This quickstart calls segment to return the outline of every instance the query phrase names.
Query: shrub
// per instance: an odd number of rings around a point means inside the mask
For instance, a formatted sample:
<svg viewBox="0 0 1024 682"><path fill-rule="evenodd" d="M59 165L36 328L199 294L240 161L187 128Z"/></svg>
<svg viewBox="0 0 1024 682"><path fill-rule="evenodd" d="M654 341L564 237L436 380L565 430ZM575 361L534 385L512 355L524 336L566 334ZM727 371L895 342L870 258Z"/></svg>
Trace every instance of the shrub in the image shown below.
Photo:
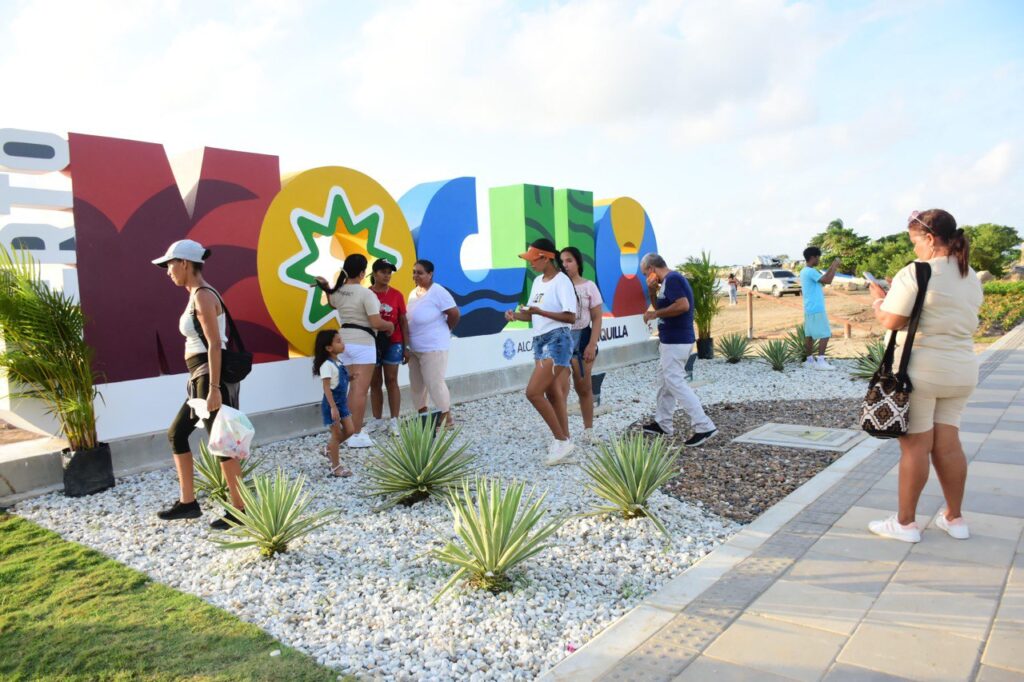
<svg viewBox="0 0 1024 682"><path fill-rule="evenodd" d="M864 353L859 355L855 359L852 374L855 377L865 379L871 379L880 366L885 352L886 347L884 342L879 340L875 340L868 343Z"/></svg>
<svg viewBox="0 0 1024 682"><path fill-rule="evenodd" d="M671 544L671 538L666 527L647 506L650 495L676 473L677 454L670 451L664 439L659 437L649 440L642 435L634 433L617 437L609 444L601 443L594 457L583 464L582 469L589 479L586 487L610 504L596 508L594 514L619 513L625 518L648 517Z"/></svg>
<svg viewBox="0 0 1024 682"><path fill-rule="evenodd" d="M758 351L757 355L768 364L776 371L783 371L785 365L794 359L789 343L785 340L779 339L770 339L763 344Z"/></svg>
<svg viewBox="0 0 1024 682"><path fill-rule="evenodd" d="M512 568L547 548L545 541L559 529L564 521L562 517L555 517L542 524L542 520L547 511L541 508L546 494L535 497L532 491L524 496L525 484L512 481L503 492L501 479L475 479L473 486L468 478L463 481L461 489L453 489L448 496L448 504L454 519L454 531L462 543L448 542L443 548L430 551L429 556L458 568L434 599L434 603L461 578L468 576L471 585L496 593L509 589L512 584L508 574ZM476 489L476 502L473 498L472 488Z"/></svg>
<svg viewBox="0 0 1024 682"><path fill-rule="evenodd" d="M806 360L808 356L806 349L806 335L803 325L796 325L791 332L787 334L785 341L790 351L791 358L802 362Z"/></svg>
<svg viewBox="0 0 1024 682"><path fill-rule="evenodd" d="M1024 281L991 281L983 284L983 290L985 295L1019 294L1024 294Z"/></svg>
<svg viewBox="0 0 1024 682"><path fill-rule="evenodd" d="M221 468L219 458L210 452L206 442L200 442L200 449L199 456L194 459L195 475L195 486L197 490L205 494L212 500L227 501L229 492L226 479ZM241 472L241 479L244 483L261 465L261 458L251 455L240 462Z"/></svg>
<svg viewBox="0 0 1024 682"><path fill-rule="evenodd" d="M689 258L686 263L676 268L685 275L691 286L694 300L694 308L693 319L700 339L706 339L711 338L712 322L721 310L722 301L718 295L718 266L712 263L710 254L702 251L700 258Z"/></svg>
<svg viewBox="0 0 1024 682"><path fill-rule="evenodd" d="M379 456L371 459L367 466L370 495L385 497L384 503L378 508L385 509L399 503L411 504L434 495L445 493L472 472L475 455L467 452L468 444L455 448L454 444L460 430L444 430L435 434L433 421L412 417L400 421L398 433L378 443Z"/></svg>
<svg viewBox="0 0 1024 682"><path fill-rule="evenodd" d="M308 494L303 493L305 479L302 475L291 481L279 467L274 475L267 474L254 476L251 486L240 486L240 493L245 507L244 511L237 510L227 501L217 500L218 504L238 518L240 523L219 536L214 536L212 541L224 549L231 549L258 546L261 556L268 557L287 551L289 544L326 524L340 510L328 509L309 515L304 514L311 501Z"/></svg>
<svg viewBox="0 0 1024 682"><path fill-rule="evenodd" d="M717 343L718 351L726 358L727 362L734 364L749 356L749 341L745 335L740 333L734 333L721 337Z"/></svg>
<svg viewBox="0 0 1024 682"><path fill-rule="evenodd" d="M1009 293L986 295L979 311L979 334L991 336L999 335L1009 331L1022 321L1024 321L1024 293L1009 292ZM1017 284L1016 282L998 284Z"/></svg>

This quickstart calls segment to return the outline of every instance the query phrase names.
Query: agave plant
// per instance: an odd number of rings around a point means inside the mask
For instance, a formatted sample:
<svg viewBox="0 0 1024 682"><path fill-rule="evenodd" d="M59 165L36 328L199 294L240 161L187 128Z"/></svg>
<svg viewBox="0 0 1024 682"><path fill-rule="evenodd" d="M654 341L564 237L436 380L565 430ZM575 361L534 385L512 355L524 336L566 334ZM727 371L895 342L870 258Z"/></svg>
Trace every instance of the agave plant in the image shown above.
<svg viewBox="0 0 1024 682"><path fill-rule="evenodd" d="M785 340L789 348L792 358L801 362L805 361L808 356L806 348L806 334L803 325L796 325L791 332L788 333Z"/></svg>
<svg viewBox="0 0 1024 682"><path fill-rule="evenodd" d="M676 472L677 453L670 451L664 439L657 437L649 440L640 434L634 433L617 437L609 444L602 443L593 458L583 463L582 468L589 480L585 487L611 504L595 508L593 514L620 513L624 518L648 517L671 544L671 538L663 522L648 508L648 501L652 493L671 478Z"/></svg>
<svg viewBox="0 0 1024 682"><path fill-rule="evenodd" d="M864 353L855 358L852 376L863 379L871 379L881 365L886 348L885 344L881 341L875 340L869 343L866 348Z"/></svg>
<svg viewBox="0 0 1024 682"><path fill-rule="evenodd" d="M728 363L735 364L749 356L749 340L744 334L738 333L733 333L720 338L717 343L717 349L726 359Z"/></svg>
<svg viewBox="0 0 1024 682"><path fill-rule="evenodd" d="M245 506L244 510L237 510L229 502L217 499L217 503L236 517L241 522L222 534L211 538L213 542L225 549L232 549L257 546L262 556L267 557L287 551L289 544L326 524L340 510L330 509L304 515L312 499L303 490L305 480L303 475L291 481L279 467L274 475L267 474L255 475L250 486L240 486L239 492Z"/></svg>
<svg viewBox="0 0 1024 682"><path fill-rule="evenodd" d="M368 463L366 473L369 480L369 494L386 498L380 508L387 508L400 502L410 504L434 495L442 494L458 484L472 472L475 455L467 451L468 444L454 447L460 430L445 430L435 433L432 421L413 417L400 421L398 433L378 443L379 455Z"/></svg>
<svg viewBox="0 0 1024 682"><path fill-rule="evenodd" d="M794 359L790 346L786 340L778 339L770 339L763 344L759 349L757 355L767 363L776 371L783 371L785 365Z"/></svg>
<svg viewBox="0 0 1024 682"><path fill-rule="evenodd" d="M61 291L52 289L42 277L39 265L26 250L10 251L0 245L0 332L5 346L0 355L0 371L11 383L11 396L40 400L58 421L72 451L87 451L98 446L94 401L98 394L91 365L92 351L83 338L84 318L81 307L74 299Z"/></svg>
<svg viewBox="0 0 1024 682"><path fill-rule="evenodd" d="M229 492L227 482L222 470L219 459L209 451L206 442L200 442L200 449L199 456L194 460L195 474L195 486L197 490L204 493L212 500L227 501ZM240 462L241 473L240 477L243 482L251 476L261 465L261 461L259 457L252 455Z"/></svg>
<svg viewBox="0 0 1024 682"><path fill-rule="evenodd" d="M508 574L511 569L550 546L544 542L564 524L564 517L555 517L543 522L546 511L542 506L546 493L535 496L532 491L524 494L525 484L514 481L503 487L503 480L483 478L472 482L468 479L463 480L461 488L449 491L448 505L454 518L454 530L461 543L449 542L442 548L430 551L429 556L458 568L435 597L434 603L461 578L468 577L471 585L496 593L509 589L512 582ZM474 502L473 488L477 494Z"/></svg>

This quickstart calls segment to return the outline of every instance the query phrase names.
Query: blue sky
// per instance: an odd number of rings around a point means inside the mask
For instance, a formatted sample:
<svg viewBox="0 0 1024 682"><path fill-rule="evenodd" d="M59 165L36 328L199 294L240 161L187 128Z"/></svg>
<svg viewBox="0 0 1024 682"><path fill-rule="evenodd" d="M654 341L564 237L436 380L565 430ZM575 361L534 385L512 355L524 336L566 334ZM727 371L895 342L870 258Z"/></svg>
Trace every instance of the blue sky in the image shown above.
<svg viewBox="0 0 1024 682"><path fill-rule="evenodd" d="M468 175L478 178L483 236L467 241L462 254L471 267L487 264L487 187L522 182L589 189L598 197L632 196L646 206L665 256L674 263L707 248L720 263L744 263L761 253L798 253L812 235L837 216L862 233L877 236L901 229L910 210L943 206L965 224L996 222L1024 228L1024 2L668 2L334 2L189 2L172 0L4 2L0 38L0 83L5 94L0 127L114 135L164 143L172 155L205 145L278 154L286 171L322 165L347 165L374 176L397 198L416 183Z"/></svg>

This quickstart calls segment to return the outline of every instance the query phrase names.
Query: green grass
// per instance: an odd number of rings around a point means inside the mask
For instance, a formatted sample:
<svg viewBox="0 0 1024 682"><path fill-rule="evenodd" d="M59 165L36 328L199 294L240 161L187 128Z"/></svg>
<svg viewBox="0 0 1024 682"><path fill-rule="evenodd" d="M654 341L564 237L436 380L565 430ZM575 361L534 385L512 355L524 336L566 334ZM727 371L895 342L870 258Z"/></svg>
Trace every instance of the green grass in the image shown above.
<svg viewBox="0 0 1024 682"><path fill-rule="evenodd" d="M983 285L983 290L986 295L1015 294L1024 294L1024 281L991 281Z"/></svg>
<svg viewBox="0 0 1024 682"><path fill-rule="evenodd" d="M0 680L336 680L339 674L320 666L304 654L280 644L262 630L198 599L152 581L147 576L15 516L0 514ZM280 657L269 656L274 649L282 651Z"/></svg>

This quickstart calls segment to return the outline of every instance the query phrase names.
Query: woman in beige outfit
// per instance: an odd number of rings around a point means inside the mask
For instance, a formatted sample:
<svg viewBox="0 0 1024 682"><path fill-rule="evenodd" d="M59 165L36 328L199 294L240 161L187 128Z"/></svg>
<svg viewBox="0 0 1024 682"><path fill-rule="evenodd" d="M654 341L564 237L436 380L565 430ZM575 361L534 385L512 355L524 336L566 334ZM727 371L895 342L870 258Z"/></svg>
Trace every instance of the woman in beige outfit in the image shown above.
<svg viewBox="0 0 1024 682"><path fill-rule="evenodd" d="M935 525L957 539L969 538L968 528L961 514L968 464L958 435L961 414L978 381L978 363L973 350L973 336L978 324L978 313L983 297L982 288L976 274L969 266L969 242L951 214L941 209L932 210L911 213L908 223L909 235L919 260L927 262L931 270L908 370L913 389L910 395L908 433L899 439L901 450L898 491L898 514L884 520L870 522L869 529L880 536L910 542L920 542L921 532L915 521L917 504L929 475L929 462L934 466L947 504L935 519ZM906 327L918 290L914 263L897 272L887 295L879 286L871 284L876 318L886 328L897 334L897 364L902 350Z"/></svg>

